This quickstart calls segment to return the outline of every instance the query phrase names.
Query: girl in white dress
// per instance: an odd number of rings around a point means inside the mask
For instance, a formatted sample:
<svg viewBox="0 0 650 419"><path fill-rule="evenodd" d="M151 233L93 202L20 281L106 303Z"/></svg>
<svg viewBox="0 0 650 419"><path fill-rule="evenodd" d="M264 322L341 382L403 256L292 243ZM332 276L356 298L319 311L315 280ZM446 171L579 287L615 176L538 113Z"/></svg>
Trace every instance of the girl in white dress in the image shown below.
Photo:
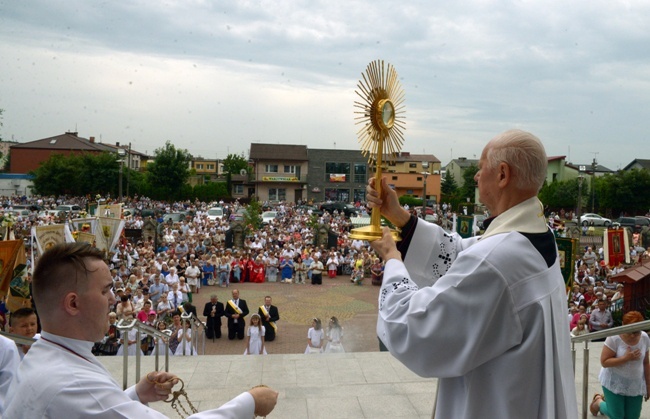
<svg viewBox="0 0 650 419"><path fill-rule="evenodd" d="M140 355L144 355L143 354L137 340L137 329L134 328L130 330L129 329L128 333L122 335L123 338L119 340L121 344L118 350L116 355L119 356L123 355L124 349L125 340L128 347L127 352L128 356L136 356L136 351L140 351Z"/></svg>
<svg viewBox="0 0 650 419"><path fill-rule="evenodd" d="M156 347L158 348L158 352L159 356L163 356L166 354L164 353L166 346L169 353L169 357L174 355L169 347L169 346L164 345L168 342L169 338L157 337L153 345L155 345L150 355L156 355ZM167 328L167 324L161 320L157 322L156 328L161 332L164 332Z"/></svg>
<svg viewBox="0 0 650 419"><path fill-rule="evenodd" d="M323 344L325 340L325 335L322 329L322 324L320 318L313 318L312 321L312 326L308 332L308 344L306 349L305 354L309 354L320 353L323 351Z"/></svg>
<svg viewBox="0 0 650 419"><path fill-rule="evenodd" d="M259 314L253 314L251 317L249 326L247 332L246 349L243 355L254 355L267 354L265 347L265 327L261 323L261 319Z"/></svg>
<svg viewBox="0 0 650 419"><path fill-rule="evenodd" d="M333 316L330 320L329 325L329 329L327 333L327 338L328 342L325 351L327 353L343 353L345 352L341 342L343 335L343 329L340 325L338 321L337 317Z"/></svg>
<svg viewBox="0 0 650 419"><path fill-rule="evenodd" d="M191 326L188 319L185 321L186 327L185 334L183 334L183 329L179 328L176 333L179 344L175 351L174 355L179 356L191 356L197 356L197 351L192 345L192 333ZM183 354L183 348L186 351Z"/></svg>

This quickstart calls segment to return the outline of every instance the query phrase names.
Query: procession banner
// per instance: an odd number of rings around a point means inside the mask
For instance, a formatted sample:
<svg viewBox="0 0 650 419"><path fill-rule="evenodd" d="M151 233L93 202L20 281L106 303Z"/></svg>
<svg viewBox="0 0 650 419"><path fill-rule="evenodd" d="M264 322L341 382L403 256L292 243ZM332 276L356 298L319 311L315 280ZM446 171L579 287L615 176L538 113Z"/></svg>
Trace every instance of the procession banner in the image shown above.
<svg viewBox="0 0 650 419"><path fill-rule="evenodd" d="M604 247L605 263L610 267L616 267L623 263L629 264L630 262L629 242L626 228L622 228L618 229L607 229L604 233Z"/></svg>
<svg viewBox="0 0 650 419"><path fill-rule="evenodd" d="M8 241L0 241L0 296L8 295L6 305L7 309L12 312L22 307L31 307L29 285L27 278L27 267L24 244L23 240L12 240Z"/></svg>
<svg viewBox="0 0 650 419"><path fill-rule="evenodd" d="M579 242L577 239L557 237L556 241L558 249L559 262L561 271L565 282L565 285L569 290L573 283L576 253L579 246Z"/></svg>
<svg viewBox="0 0 650 419"><path fill-rule="evenodd" d="M32 235L36 242L39 255L40 254L57 244L66 243L66 238L65 225L61 224L55 224L51 225L37 226L32 229Z"/></svg>
<svg viewBox="0 0 650 419"><path fill-rule="evenodd" d="M96 235L86 232L78 232L77 235L76 241L79 242L83 242L87 243L91 245L94 245L96 239Z"/></svg>
<svg viewBox="0 0 650 419"><path fill-rule="evenodd" d="M457 221L456 228L456 232L463 238L468 238L472 236L474 219L473 216L459 215Z"/></svg>
<svg viewBox="0 0 650 419"><path fill-rule="evenodd" d="M95 215L98 217L114 218L118 218L118 219L122 217L122 210L123 204L106 204L98 205Z"/></svg>
<svg viewBox="0 0 650 419"><path fill-rule="evenodd" d="M83 232L94 234L97 226L97 220L94 216L89 218L78 218L70 220L71 229L72 231Z"/></svg>
<svg viewBox="0 0 650 419"><path fill-rule="evenodd" d="M95 232L96 244L96 248L109 252L116 246L125 224L124 220L117 218L98 217L98 227Z"/></svg>

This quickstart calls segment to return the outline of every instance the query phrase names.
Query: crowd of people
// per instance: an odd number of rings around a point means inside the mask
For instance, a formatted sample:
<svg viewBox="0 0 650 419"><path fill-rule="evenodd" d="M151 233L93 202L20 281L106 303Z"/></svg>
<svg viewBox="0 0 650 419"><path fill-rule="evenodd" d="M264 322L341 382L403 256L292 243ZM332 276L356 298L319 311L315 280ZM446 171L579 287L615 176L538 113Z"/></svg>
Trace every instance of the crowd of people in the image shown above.
<svg viewBox="0 0 650 419"><path fill-rule="evenodd" d="M549 315L556 309L565 310L567 297L557 264L559 259L546 218L540 212L536 194L543 179L544 153L537 138L518 131L494 138L484 150L477 178L481 198L494 218L486 220L486 232L481 239L464 240L417 217L426 214L402 207L386 184L382 185L383 196L375 193L373 180L368 187L369 207L379 208L384 216L401 229L403 240L398 247L388 234L371 244L350 238L351 221L342 214L316 212L313 208L281 202L275 206L278 216L257 229L248 229L243 245L238 247L227 239L232 219L243 206L238 203L218 203L225 209L223 218L211 218L206 211L213 204L194 202L163 203L141 198L128 199L125 205L136 210L125 218L127 228L137 230L144 226L143 210L153 210L155 215L186 210L185 220L162 223L159 241L121 239L115 252L108 256L106 288L114 291L107 333L93 345L94 354L153 353L167 346L171 355L195 355L191 329L180 314L197 312L193 304L196 294L206 287L231 288L232 298L222 304L214 293L203 309L208 340L221 338L222 319L226 316L228 340L242 340L242 352L247 355L267 354L266 343L275 340L279 311L268 295L258 309L248 307L235 283L320 284L343 274L355 285L362 285L366 279L381 287L377 331L381 343L417 374L441 377L440 412L478 413L484 407L477 401L488 396L503 415L512 417L537 405L540 417L571 417L577 407L571 399L574 383L568 379L568 334L557 333L560 327L575 336L614 327L612 312L623 307L624 285L611 280L621 267L611 269L603 263L602 251L587 247L576 262L574 284L569 295L569 321ZM606 370L630 361L646 375L642 384L648 383L648 337L643 333L606 340L601 363ZM528 363L531 357L545 358L525 339L553 346L556 357L527 375L532 390L515 403L504 403L503 382L510 372L502 367ZM306 353L343 352L343 329L336 317L330 317L325 329L320 318L314 318L308 331ZM490 153L510 147L513 141L528 147L541 164L527 175L513 156L490 160ZM116 323L133 318L167 332L168 338L137 340L131 332L120 335ZM617 372L600 373L605 394L593 397L592 413L613 411L620 402L607 392ZM449 334L447 320L456 316L459 301L472 306L480 321ZM58 222L55 216L47 213L35 217L18 215L16 229ZM314 244L314 226L325 225L337 239L334 247ZM448 228L453 214L450 206L435 207L434 222ZM10 328L35 336L36 330L21 316L11 317ZM536 262L518 266L506 263L512 252ZM49 320L50 329L43 339L60 344L50 332L64 333ZM481 293L483 300L467 302L468 289ZM60 202L54 199L36 200L35 205L50 207ZM457 379L469 379L475 386L459 388ZM25 204L25 199L13 198L4 207ZM471 388L489 390L489 395L476 396ZM526 292L536 296L535 305L529 305ZM422 357L425 346L438 355ZM547 371L556 371L558 376L543 378ZM635 247L637 261L646 256ZM500 377L498 386L484 385ZM629 316L623 323L641 321ZM480 355L467 347L481 348ZM528 281L522 280L534 277L545 281ZM623 351L624 344L637 349ZM502 281L484 281L498 276ZM73 201L85 205L83 197Z"/></svg>

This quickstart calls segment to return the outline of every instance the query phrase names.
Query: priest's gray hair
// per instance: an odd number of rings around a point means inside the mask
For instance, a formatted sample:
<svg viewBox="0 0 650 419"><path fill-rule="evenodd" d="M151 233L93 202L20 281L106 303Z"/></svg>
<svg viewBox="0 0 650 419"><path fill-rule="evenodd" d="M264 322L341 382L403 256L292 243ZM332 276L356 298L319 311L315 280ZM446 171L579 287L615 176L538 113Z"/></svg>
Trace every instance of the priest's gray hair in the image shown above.
<svg viewBox="0 0 650 419"><path fill-rule="evenodd" d="M500 162L504 162L508 164L513 173L517 188L525 190L535 188L536 192L539 192L546 178L548 161L544 146L538 138L529 132L513 129L504 132L493 138L490 142L490 147L486 156L487 163L490 168L496 168Z"/></svg>

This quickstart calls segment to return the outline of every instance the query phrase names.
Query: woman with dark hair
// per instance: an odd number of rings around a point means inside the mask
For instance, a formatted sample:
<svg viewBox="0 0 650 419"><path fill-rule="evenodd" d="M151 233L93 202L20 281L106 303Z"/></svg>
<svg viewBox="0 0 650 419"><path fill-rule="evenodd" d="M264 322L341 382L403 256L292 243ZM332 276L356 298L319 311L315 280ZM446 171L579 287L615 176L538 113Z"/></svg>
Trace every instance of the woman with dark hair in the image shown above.
<svg viewBox="0 0 650 419"><path fill-rule="evenodd" d="M595 394L590 407L591 413L595 416L601 413L611 418L621 418L632 419L640 417L643 399L648 400L650 393L650 366L648 350L650 346L650 339L644 330L607 337L601 355L601 363L602 367L599 377L604 394ZM623 316L623 325L635 323L644 321L643 315L637 311L630 311Z"/></svg>

